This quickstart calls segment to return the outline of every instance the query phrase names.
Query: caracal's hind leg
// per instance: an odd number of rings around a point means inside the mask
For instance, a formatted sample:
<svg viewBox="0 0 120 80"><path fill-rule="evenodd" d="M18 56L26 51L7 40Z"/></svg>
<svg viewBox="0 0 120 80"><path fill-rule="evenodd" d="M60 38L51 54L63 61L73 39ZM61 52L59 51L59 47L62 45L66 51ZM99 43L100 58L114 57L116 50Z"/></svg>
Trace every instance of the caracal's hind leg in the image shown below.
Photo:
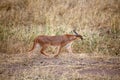
<svg viewBox="0 0 120 80"><path fill-rule="evenodd" d="M45 54L44 50L48 47L45 46L42 46L40 52L42 54L46 56L47 56L49 55Z"/></svg>
<svg viewBox="0 0 120 80"><path fill-rule="evenodd" d="M53 57L57 57L60 53L62 46L58 46L57 54Z"/></svg>
<svg viewBox="0 0 120 80"><path fill-rule="evenodd" d="M71 49L72 43L73 42L70 43L65 46L69 53L72 53L72 47Z"/></svg>

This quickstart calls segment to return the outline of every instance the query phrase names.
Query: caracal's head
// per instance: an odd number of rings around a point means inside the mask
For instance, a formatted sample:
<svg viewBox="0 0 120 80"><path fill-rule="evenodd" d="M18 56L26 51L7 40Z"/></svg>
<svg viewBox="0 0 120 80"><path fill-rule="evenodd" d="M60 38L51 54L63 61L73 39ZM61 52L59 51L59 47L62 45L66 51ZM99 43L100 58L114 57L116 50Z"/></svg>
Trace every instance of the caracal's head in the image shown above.
<svg viewBox="0 0 120 80"><path fill-rule="evenodd" d="M74 30L72 31L74 32L76 37L78 37L82 40L83 40L83 36L82 36L79 34Z"/></svg>

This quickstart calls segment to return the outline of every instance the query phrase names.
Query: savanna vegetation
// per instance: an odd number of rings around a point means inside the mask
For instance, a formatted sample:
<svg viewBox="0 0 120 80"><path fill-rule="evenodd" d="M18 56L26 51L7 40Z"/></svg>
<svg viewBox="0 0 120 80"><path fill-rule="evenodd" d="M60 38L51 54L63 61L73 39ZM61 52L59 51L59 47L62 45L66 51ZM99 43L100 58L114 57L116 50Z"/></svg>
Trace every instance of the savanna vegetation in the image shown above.
<svg viewBox="0 0 120 80"><path fill-rule="evenodd" d="M0 80L120 80L120 23L120 0L0 0ZM64 48L61 53L57 58L40 55L33 51L32 58L29 58L27 52L32 47L34 38L39 35L54 35L75 34L71 31L75 28L77 32L82 35L84 39L83 41L79 39L75 40L72 46L73 54L69 54ZM48 55L55 55L53 53L57 48L51 47L45 51L51 54Z"/></svg>
<svg viewBox="0 0 120 80"><path fill-rule="evenodd" d="M0 51L6 53L21 53L25 52L29 49L30 49L33 43L33 39L37 36L42 34L45 35L55 35L70 34L74 34L71 32L74 28L75 29L82 35L83 35L84 39L83 41L77 40L73 45L73 51L79 53L95 53L100 54L115 55L119 55L120 49L120 0L0 0Z"/></svg>

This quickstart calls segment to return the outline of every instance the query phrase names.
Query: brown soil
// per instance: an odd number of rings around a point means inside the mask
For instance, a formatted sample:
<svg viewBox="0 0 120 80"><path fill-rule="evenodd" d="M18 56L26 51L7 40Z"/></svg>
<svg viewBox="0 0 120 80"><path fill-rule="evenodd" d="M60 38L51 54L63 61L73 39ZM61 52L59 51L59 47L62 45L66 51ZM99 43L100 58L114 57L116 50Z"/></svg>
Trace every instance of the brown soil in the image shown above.
<svg viewBox="0 0 120 80"><path fill-rule="evenodd" d="M0 60L0 79L3 80L42 80L49 80L53 79L57 80L58 79L63 78L63 76L69 80L71 79L71 80L75 77L77 80L81 80L81 78L89 75L90 76L97 76L101 77L105 76L110 77L115 77L115 76L119 77L120 75L120 58L118 57L95 57L97 56L91 57L92 56L82 55L82 56L78 54L70 54L68 53L62 54L56 58L52 57L48 57L41 55L32 55L31 59L30 57L29 59L28 54L12 54L10 55L1 53Z"/></svg>

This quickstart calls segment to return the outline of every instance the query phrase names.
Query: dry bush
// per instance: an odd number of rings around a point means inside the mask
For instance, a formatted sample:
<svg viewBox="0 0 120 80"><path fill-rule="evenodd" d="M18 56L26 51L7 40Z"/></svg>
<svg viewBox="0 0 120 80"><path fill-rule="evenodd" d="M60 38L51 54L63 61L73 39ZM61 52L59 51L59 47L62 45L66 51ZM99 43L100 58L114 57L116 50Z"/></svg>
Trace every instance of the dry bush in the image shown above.
<svg viewBox="0 0 120 80"><path fill-rule="evenodd" d="M74 52L82 52L89 53L93 52L102 53L110 55L112 54L113 55L117 54L118 55L120 51L120 44L119 46L120 40L119 41L120 35L120 1L118 0L0 0L0 48L1 46L0 51L10 53L22 53L28 50L32 44L33 39L38 35L42 34L51 35L59 35L67 33L73 33L71 32L75 27L79 33L83 35L85 39L82 42L78 40L74 43L73 48Z"/></svg>

